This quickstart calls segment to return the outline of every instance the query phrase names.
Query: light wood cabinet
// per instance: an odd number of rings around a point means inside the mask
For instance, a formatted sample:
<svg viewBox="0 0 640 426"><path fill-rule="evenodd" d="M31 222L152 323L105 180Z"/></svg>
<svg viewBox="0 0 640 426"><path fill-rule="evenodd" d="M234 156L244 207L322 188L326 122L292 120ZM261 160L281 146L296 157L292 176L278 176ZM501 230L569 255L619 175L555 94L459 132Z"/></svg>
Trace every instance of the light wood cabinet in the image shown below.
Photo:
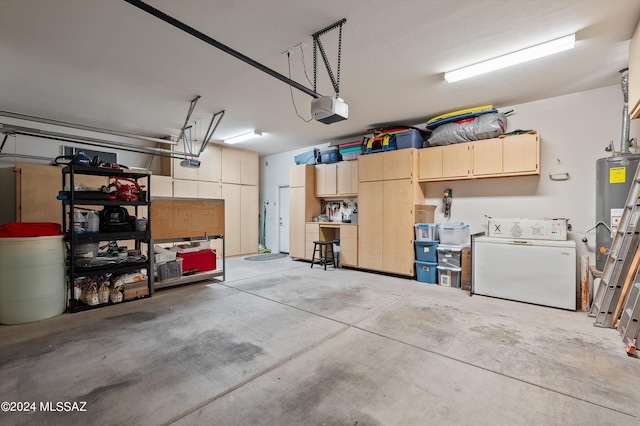
<svg viewBox="0 0 640 426"><path fill-rule="evenodd" d="M358 192L358 161L343 161L338 163L337 164L337 195L342 196L357 196Z"/></svg>
<svg viewBox="0 0 640 426"><path fill-rule="evenodd" d="M225 183L241 184L241 175L242 153L240 150L230 149L223 149L222 152L221 180Z"/></svg>
<svg viewBox="0 0 640 426"><path fill-rule="evenodd" d="M383 210L384 206L383 197L383 181L373 181L371 182L360 182L359 188L358 205L358 225L359 229L358 242L358 264L360 268L382 271L383 241L382 227L383 225ZM382 154L372 154L375 155L384 155Z"/></svg>
<svg viewBox="0 0 640 426"><path fill-rule="evenodd" d="M241 185L222 183L222 197L225 201L225 254L228 256L238 255L242 253L241 230Z"/></svg>
<svg viewBox="0 0 640 426"><path fill-rule="evenodd" d="M220 156L221 160L221 167L220 180L225 183L231 183L247 185L258 185L259 179L259 155L255 152L222 147Z"/></svg>
<svg viewBox="0 0 640 426"><path fill-rule="evenodd" d="M209 182L220 182L221 178L222 153L222 149L220 146L208 145L200 156L201 166L197 169L197 180Z"/></svg>
<svg viewBox="0 0 640 426"><path fill-rule="evenodd" d="M501 138L503 145L503 174L508 175L512 175L539 174L540 154L540 141L538 133L534 134L527 134L511 136L505 138Z"/></svg>
<svg viewBox="0 0 640 426"><path fill-rule="evenodd" d="M259 243L259 226L260 221L259 214L259 190L258 186L250 185L241 185L240 192L240 234L240 239L241 245L240 252L244 254L258 253Z"/></svg>
<svg viewBox="0 0 640 426"><path fill-rule="evenodd" d="M413 275L415 254L413 241L415 233L414 229L413 210L416 203L425 199L417 200L413 197L414 183L407 179L383 181L383 208L382 239L384 250L382 257L382 271L404 275Z"/></svg>
<svg viewBox="0 0 640 426"><path fill-rule="evenodd" d="M19 163L15 165L16 175L16 209L15 216L17 222L49 222L62 224L62 216L61 203L57 198L62 182L62 168L57 166L26 163ZM77 175L75 184L83 184L88 187L98 188L109 183L108 177L101 176ZM101 206L95 206L96 210L101 210ZM93 206L83 206L89 208Z"/></svg>
<svg viewBox="0 0 640 426"><path fill-rule="evenodd" d="M464 143L462 144L455 144L442 147L442 177L449 179L459 179L468 178L470 174L470 143Z"/></svg>
<svg viewBox="0 0 640 426"><path fill-rule="evenodd" d="M306 223L305 228L305 258L311 260L313 255L314 245L314 241L320 240L320 227L319 223Z"/></svg>
<svg viewBox="0 0 640 426"><path fill-rule="evenodd" d="M358 267L408 276L414 275L414 249L413 245L414 225L414 204L423 204L425 196L424 186L417 182L418 149L406 149L370 155L381 157L383 168L378 170L378 181L362 181L362 172L358 195ZM361 172L363 164L359 164ZM367 177L367 171L363 176Z"/></svg>
<svg viewBox="0 0 640 426"><path fill-rule="evenodd" d="M198 181L194 180L175 179L173 185L173 197L184 198L198 198Z"/></svg>
<svg viewBox="0 0 640 426"><path fill-rule="evenodd" d="M430 148L419 150L419 180L423 182L428 181L440 181L512 176L531 175L539 175L540 139L537 132L520 135L515 135L497 138Z"/></svg>
<svg viewBox="0 0 640 426"><path fill-rule="evenodd" d="M471 145L472 163L473 164L472 175L477 176L501 174L503 170L503 159L502 140L497 138L475 142Z"/></svg>
<svg viewBox="0 0 640 426"><path fill-rule="evenodd" d="M171 176L153 175L150 177L151 187L151 196L164 197L173 197L173 180Z"/></svg>
<svg viewBox="0 0 640 426"><path fill-rule="evenodd" d="M362 155L358 157L358 164L359 182L386 180L397 179L411 178L414 172L414 149L402 149L372 154Z"/></svg>
<svg viewBox="0 0 640 426"><path fill-rule="evenodd" d="M290 184L289 195L289 254L291 258L305 259L309 260L312 258L307 254L306 243L306 223L312 221L313 216L320 214L320 202L315 196L315 169L313 165L296 165L289 168L289 180Z"/></svg>
<svg viewBox="0 0 640 426"><path fill-rule="evenodd" d="M315 165L315 193L316 197L333 196L337 195L337 166L334 162L330 164L323 164Z"/></svg>
<svg viewBox="0 0 640 426"><path fill-rule="evenodd" d="M629 84L628 105L630 117L634 119L640 118L640 21L639 21L629 47Z"/></svg>
<svg viewBox="0 0 640 426"><path fill-rule="evenodd" d="M345 266L358 267L358 225L354 224L353 225L343 224L340 227L340 265Z"/></svg>
<svg viewBox="0 0 640 426"><path fill-rule="evenodd" d="M257 186L259 183L259 157L256 152L246 151L241 151L240 174L240 183L244 185L253 185Z"/></svg>
<svg viewBox="0 0 640 426"><path fill-rule="evenodd" d="M196 182L197 194L197 198L204 199L222 199L222 188L220 183L214 182L203 182L199 181Z"/></svg>
<svg viewBox="0 0 640 426"><path fill-rule="evenodd" d="M358 158L358 164L359 182L379 181L383 179L382 173L383 165L384 153L378 153L374 154L360 155Z"/></svg>

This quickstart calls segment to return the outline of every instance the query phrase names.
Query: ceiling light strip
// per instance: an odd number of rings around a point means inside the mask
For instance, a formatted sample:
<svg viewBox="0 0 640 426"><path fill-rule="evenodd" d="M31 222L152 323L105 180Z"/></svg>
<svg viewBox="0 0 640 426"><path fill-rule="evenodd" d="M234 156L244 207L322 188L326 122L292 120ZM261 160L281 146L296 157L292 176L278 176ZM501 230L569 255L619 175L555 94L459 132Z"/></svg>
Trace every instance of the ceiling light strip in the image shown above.
<svg viewBox="0 0 640 426"><path fill-rule="evenodd" d="M243 134L229 138L224 140L224 143L229 144L234 144L252 139L256 137L262 136L262 133L254 130L254 131Z"/></svg>
<svg viewBox="0 0 640 426"><path fill-rule="evenodd" d="M563 51L571 49L575 46L575 34L571 34L563 37L530 47L478 63L452 71L444 73L444 78L450 83L493 71Z"/></svg>

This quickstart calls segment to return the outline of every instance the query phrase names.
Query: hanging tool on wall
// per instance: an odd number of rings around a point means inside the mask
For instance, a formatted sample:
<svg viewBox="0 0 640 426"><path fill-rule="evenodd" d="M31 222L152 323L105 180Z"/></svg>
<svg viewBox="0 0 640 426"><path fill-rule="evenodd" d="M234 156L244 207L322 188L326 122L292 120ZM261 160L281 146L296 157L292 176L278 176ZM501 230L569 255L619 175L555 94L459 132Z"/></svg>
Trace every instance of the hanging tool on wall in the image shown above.
<svg viewBox="0 0 640 426"><path fill-rule="evenodd" d="M452 195L452 190L450 189L445 189L443 196L444 211L444 215L446 218L450 218L451 213Z"/></svg>

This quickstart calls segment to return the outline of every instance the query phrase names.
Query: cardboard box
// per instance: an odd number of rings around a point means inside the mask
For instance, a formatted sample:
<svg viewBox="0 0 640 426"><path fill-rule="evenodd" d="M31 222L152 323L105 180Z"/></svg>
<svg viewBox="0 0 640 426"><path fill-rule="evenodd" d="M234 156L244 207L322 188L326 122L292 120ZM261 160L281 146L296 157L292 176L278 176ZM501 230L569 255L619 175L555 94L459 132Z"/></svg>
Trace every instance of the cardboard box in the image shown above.
<svg viewBox="0 0 640 426"><path fill-rule="evenodd" d="M415 219L414 223L434 223L434 216L436 206L432 205L415 205L414 212L415 210Z"/></svg>
<svg viewBox="0 0 640 426"><path fill-rule="evenodd" d="M567 240L567 219L545 219L541 220L521 219L490 219L488 225L488 236L491 237L517 239Z"/></svg>
<svg viewBox="0 0 640 426"><path fill-rule="evenodd" d="M149 290L148 286L147 281L141 281L139 282L131 283L124 285L124 295L123 299L128 300L146 296L150 295L149 294Z"/></svg>
<svg viewBox="0 0 640 426"><path fill-rule="evenodd" d="M471 252L470 248L463 248L461 255L461 266L462 270L461 273L461 289L469 291L471 284Z"/></svg>

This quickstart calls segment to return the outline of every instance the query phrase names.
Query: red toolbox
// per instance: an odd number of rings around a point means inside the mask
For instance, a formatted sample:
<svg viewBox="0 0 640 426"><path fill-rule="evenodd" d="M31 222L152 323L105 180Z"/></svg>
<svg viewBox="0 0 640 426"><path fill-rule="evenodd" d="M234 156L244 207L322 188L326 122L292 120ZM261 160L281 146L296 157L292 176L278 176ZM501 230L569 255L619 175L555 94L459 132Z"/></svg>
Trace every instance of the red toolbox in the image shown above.
<svg viewBox="0 0 640 426"><path fill-rule="evenodd" d="M177 257L183 258L182 269L183 274L190 271L204 272L214 270L216 269L216 254L215 250L209 249L206 249L193 252L178 253Z"/></svg>

